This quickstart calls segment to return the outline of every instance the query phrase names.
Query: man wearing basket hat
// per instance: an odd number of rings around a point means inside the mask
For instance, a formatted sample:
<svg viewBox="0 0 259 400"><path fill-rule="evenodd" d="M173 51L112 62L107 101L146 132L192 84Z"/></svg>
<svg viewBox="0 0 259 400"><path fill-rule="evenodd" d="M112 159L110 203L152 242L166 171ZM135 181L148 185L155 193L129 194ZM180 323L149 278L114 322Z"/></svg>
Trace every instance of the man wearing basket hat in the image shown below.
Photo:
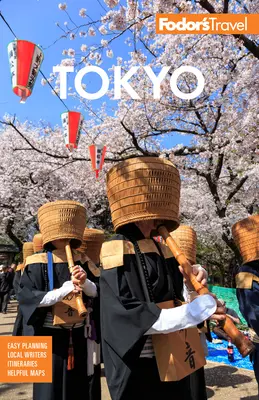
<svg viewBox="0 0 259 400"><path fill-rule="evenodd" d="M45 253L39 253L27 258L24 272L22 276L18 293L18 299L26 324L32 327L35 336L52 336L53 378L52 383L36 383L33 387L33 400L71 400L77 397L81 398L84 392L84 398L88 400L87 363L87 346L85 334L85 320L87 313L86 305L88 297L93 297L97 295L96 285L87 279L85 270L80 266L81 256L72 250L81 245L86 219L86 210L80 203L65 200L45 204L38 210L38 217Z"/></svg>
<svg viewBox="0 0 259 400"><path fill-rule="evenodd" d="M204 364L203 352L196 328L184 329L195 326L208 318L216 312L217 306L216 302L210 295L198 296L191 304L179 305L179 301L182 300L183 277L173 256L168 247L161 243L156 242L151 238L157 235L157 225L164 224L171 231L179 226L178 214L179 210L180 180L178 171L170 161L164 159L143 157L127 160L112 168L107 174L107 193L116 234L111 241L104 243L101 253L102 270L100 279L101 307L102 345L106 376L112 400L142 400L146 398L193 400L191 392L189 375ZM177 360L179 349L175 347L175 353L166 354L176 342L180 345L180 356L182 364L177 368ZM174 332L176 341L171 341ZM221 314L217 318L224 318Z"/></svg>
<svg viewBox="0 0 259 400"><path fill-rule="evenodd" d="M259 386L259 215L254 215L240 221L233 225L232 230L233 237L242 257L242 266L240 267L236 276L236 290L239 303L239 308L249 327L249 335L255 346L255 350L250 357L253 364L255 375L258 384Z"/></svg>

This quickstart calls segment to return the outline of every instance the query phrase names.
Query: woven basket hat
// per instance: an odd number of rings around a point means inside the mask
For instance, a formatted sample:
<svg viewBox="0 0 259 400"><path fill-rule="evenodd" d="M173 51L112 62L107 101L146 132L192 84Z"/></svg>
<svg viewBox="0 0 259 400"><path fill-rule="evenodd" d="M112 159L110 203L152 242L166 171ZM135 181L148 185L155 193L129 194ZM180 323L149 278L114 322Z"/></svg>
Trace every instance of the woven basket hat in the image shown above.
<svg viewBox="0 0 259 400"><path fill-rule="evenodd" d="M176 230L170 233L170 234L175 241L178 246L183 252L188 260L192 265L196 264L197 241L197 239L196 232L195 232L192 227L184 225L180 225Z"/></svg>
<svg viewBox="0 0 259 400"><path fill-rule="evenodd" d="M34 253L35 253L39 252L43 250L43 241L42 234L35 234L33 240Z"/></svg>
<svg viewBox="0 0 259 400"><path fill-rule="evenodd" d="M72 248L76 248L81 245L86 222L86 210L84 206L77 202L68 200L60 200L62 201L49 202L40 207L38 211L38 219L43 239L43 244L44 246L51 241L61 239L70 239L70 244Z"/></svg>
<svg viewBox="0 0 259 400"><path fill-rule="evenodd" d="M249 261L259 260L259 215L254 215L240 221L233 225L232 232L235 243L239 249L244 263L251 262Z"/></svg>
<svg viewBox="0 0 259 400"><path fill-rule="evenodd" d="M78 250L79 251L86 254L95 264L99 263L100 255L101 248L105 238L104 232L102 230L86 228L84 231L83 239L83 243L82 244Z"/></svg>
<svg viewBox="0 0 259 400"><path fill-rule="evenodd" d="M27 257L28 257L34 254L34 251L33 242L25 242L23 245L23 263L25 263Z"/></svg>
<svg viewBox="0 0 259 400"><path fill-rule="evenodd" d="M180 177L177 168L168 160L156 157L144 157L142 158L134 158L121 162L110 170L107 175L107 194L110 206L113 223L115 230L127 224L144 220L163 220L168 230L172 231L179 226Z"/></svg>

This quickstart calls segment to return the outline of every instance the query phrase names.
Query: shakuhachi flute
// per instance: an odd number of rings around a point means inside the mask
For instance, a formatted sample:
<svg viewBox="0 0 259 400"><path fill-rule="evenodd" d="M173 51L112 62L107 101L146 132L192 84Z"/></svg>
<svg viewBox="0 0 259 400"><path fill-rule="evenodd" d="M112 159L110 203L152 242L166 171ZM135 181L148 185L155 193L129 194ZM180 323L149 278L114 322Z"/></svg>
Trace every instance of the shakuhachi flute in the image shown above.
<svg viewBox="0 0 259 400"><path fill-rule="evenodd" d="M182 267L184 272L188 277L194 289L199 295L208 294L210 293L207 287L204 287L201 283L197 281L196 276L193 274L191 265L181 250L170 235L166 227L162 225L157 228L158 232L163 238L170 249L175 258ZM223 321L221 323L222 328L231 339L236 346L242 357L245 357L254 351L255 347L252 342L243 335L237 328L229 317L225 317L227 318Z"/></svg>
<svg viewBox="0 0 259 400"><path fill-rule="evenodd" d="M81 293L76 293L75 296L77 308L79 315L79 316L83 318L84 317L87 315L87 310L83 302L82 296ZM68 263L68 267L71 274L71 281L72 279L72 275L74 264L73 257L70 245L69 243L65 245L65 249Z"/></svg>

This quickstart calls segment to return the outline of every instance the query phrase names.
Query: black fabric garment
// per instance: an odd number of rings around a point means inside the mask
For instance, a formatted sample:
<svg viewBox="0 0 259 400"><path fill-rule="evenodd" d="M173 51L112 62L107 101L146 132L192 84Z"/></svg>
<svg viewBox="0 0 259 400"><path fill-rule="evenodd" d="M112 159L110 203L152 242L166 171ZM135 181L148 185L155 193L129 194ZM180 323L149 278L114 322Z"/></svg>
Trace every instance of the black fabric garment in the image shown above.
<svg viewBox="0 0 259 400"><path fill-rule="evenodd" d="M253 329L259 337L259 283L254 280L250 289L237 288L236 291L239 304L239 308L249 327ZM256 260L243 265L239 269L238 273L249 273L259 277L259 260ZM254 370L256 379L259 387L259 343L254 343L256 349L250 357Z"/></svg>
<svg viewBox="0 0 259 400"><path fill-rule="evenodd" d="M207 400L207 395L205 377L204 368L202 367L190 375L190 384L192 400Z"/></svg>
<svg viewBox="0 0 259 400"><path fill-rule="evenodd" d="M5 313L7 312L7 308L9 300L9 292L0 292L0 312L4 312Z"/></svg>
<svg viewBox="0 0 259 400"><path fill-rule="evenodd" d="M24 321L22 311L18 304L17 310L17 314L12 334L14 336L31 336L34 334L34 330L33 326L29 325L27 325ZM22 271L17 271L14 278L13 282L13 286L15 293L15 294L18 299L18 291L20 286L21 272Z"/></svg>
<svg viewBox="0 0 259 400"><path fill-rule="evenodd" d="M53 362L53 383L33 384L33 400L72 400L80 398L84 392L84 399L88 400L89 396L88 392L87 369L87 342L84 333L84 327L80 328L74 328L72 332L74 349L75 367L72 371L67 371L67 364L69 344L69 331L64 329L44 328L43 325L47 312L51 311L52 307L46 307L38 308L38 306L49 289L48 283L47 266L47 261L40 263L33 263L26 266L21 279L18 294L19 303L24 320L24 334L28 332L28 335L41 336L52 336L53 340L52 348ZM54 288L62 287L63 283L70 280L70 274L67 262L56 262L54 257L53 268ZM30 260L45 259L46 261L46 255L39 255L31 256ZM83 293L83 300L87 303L87 298ZM80 265L80 261L74 263ZM63 253L63 259L66 259ZM53 251L54 256L56 251Z"/></svg>
<svg viewBox="0 0 259 400"><path fill-rule="evenodd" d="M16 272L14 276L13 284L13 288L16 296L17 298L20 282L21 278L22 274L21 275L21 270L20 270Z"/></svg>
<svg viewBox="0 0 259 400"><path fill-rule="evenodd" d="M256 380L257 381L258 389L258 399L259 397L259 345L258 343L254 343L255 347L255 351L251 354L250 355L250 360L253 366L254 371Z"/></svg>
<svg viewBox="0 0 259 400"><path fill-rule="evenodd" d="M251 327L256 333L259 337L259 283L253 280L252 287L249 289L236 288L237 297L239 302L239 307L240 311L247 322L249 327ZM255 275L259 278L259 260L242 265L237 273L247 272Z"/></svg>
<svg viewBox="0 0 259 400"><path fill-rule="evenodd" d="M89 400L101 400L101 365L99 364L95 366L94 367L94 374L88 377L89 391Z"/></svg>
<svg viewBox="0 0 259 400"><path fill-rule="evenodd" d="M84 400L88 400L87 364L87 347L86 340L84 336L84 327L79 328L74 328L72 332L74 352L75 362L75 366L73 370L69 371L67 369L68 350L69 340L69 330L61 329L41 328L36 330L36 336L52 336L53 355L52 366L53 370L52 373L53 379L52 383L37 383L33 385L33 400L72 400L84 398Z"/></svg>
<svg viewBox="0 0 259 400"><path fill-rule="evenodd" d="M12 334L14 336L22 336L23 334L23 316L20 308L18 305L17 310L17 314Z"/></svg>
<svg viewBox="0 0 259 400"><path fill-rule="evenodd" d="M7 271L5 272L1 272L0 275L0 292L5 293L9 292L12 288L13 274L12 272Z"/></svg>
<svg viewBox="0 0 259 400"><path fill-rule="evenodd" d="M162 400L170 399L179 400L186 399L195 400L191 395L190 377L187 377L177 382L164 382L163 385L160 381L159 375L155 358L140 358L136 363L129 380L127 389L123 395L123 400L141 400L145 399L152 400L164 399ZM196 400L202 400L198 398Z"/></svg>
<svg viewBox="0 0 259 400"><path fill-rule="evenodd" d="M47 307L37 308L48 291L46 284L46 279L48 283L47 270L47 263L34 263L26 266L20 281L18 292L18 299L25 322L26 325L30 325L35 329L43 325L47 312L51 311L51 308ZM61 263L54 263L53 267L54 288L60 288L63 284L65 282L70 280L70 273L66 261ZM75 262L76 265L80 265L80 262ZM83 294L84 301L87 297Z"/></svg>
<svg viewBox="0 0 259 400"><path fill-rule="evenodd" d="M155 303L145 301L136 266L136 259L135 254L123 254L123 265L102 271L100 280L101 306L102 346L106 376L112 400L127 400L132 389L130 384L132 375L139 365L139 357L147 337L143 335L157 320L161 312ZM146 251L144 255L153 292L156 303L173 299L173 289L178 299L182 299L183 279L178 267L176 260L172 257L165 260L159 253ZM115 235L111 240L138 240L138 244L143 239L143 235L133 223L124 230L120 230L120 234ZM171 398L175 400L173 387L177 388L181 384L177 382L171 382ZM181 400L190 400L189 391L185 396L184 391L181 395ZM168 384L159 381L155 382L160 388L163 393L163 386ZM136 399L139 387L135 385L134 396L130 399ZM146 384L151 382L152 378L148 378ZM190 382L187 377L184 382Z"/></svg>
<svg viewBox="0 0 259 400"><path fill-rule="evenodd" d="M95 343L100 344L101 340L100 316L100 298L99 281L99 277L96 277L91 271L88 266L88 261L83 266L87 274L87 278L96 284L98 296L91 300L92 306L92 310L93 310L90 314L90 322L95 331L96 337ZM88 376L89 392L89 400L101 400L101 365L99 364L94 366L94 375Z"/></svg>

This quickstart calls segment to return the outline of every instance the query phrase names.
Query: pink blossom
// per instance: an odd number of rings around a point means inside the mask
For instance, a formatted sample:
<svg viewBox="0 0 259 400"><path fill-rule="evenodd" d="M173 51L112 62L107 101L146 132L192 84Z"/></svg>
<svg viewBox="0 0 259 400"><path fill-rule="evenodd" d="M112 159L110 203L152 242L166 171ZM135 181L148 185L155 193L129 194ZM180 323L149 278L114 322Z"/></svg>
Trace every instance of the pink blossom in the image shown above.
<svg viewBox="0 0 259 400"><path fill-rule="evenodd" d="M107 57L112 58L113 58L113 51L110 49L109 48L106 52Z"/></svg>
<svg viewBox="0 0 259 400"><path fill-rule="evenodd" d="M80 49L81 49L82 52L86 52L87 50L87 45L86 44L82 44Z"/></svg>
<svg viewBox="0 0 259 400"><path fill-rule="evenodd" d="M119 2L119 0L104 0L104 1L109 8L113 8L117 6Z"/></svg>
<svg viewBox="0 0 259 400"><path fill-rule="evenodd" d="M79 12L79 16L80 16L84 18L86 17L86 11L88 11L84 8L81 8Z"/></svg>
<svg viewBox="0 0 259 400"><path fill-rule="evenodd" d="M65 3L59 3L58 7L59 7L60 10L65 11L67 8L67 4Z"/></svg>
<svg viewBox="0 0 259 400"><path fill-rule="evenodd" d="M108 41L103 39L101 40L101 44L103 47L107 47L108 45Z"/></svg>
<svg viewBox="0 0 259 400"><path fill-rule="evenodd" d="M96 36L96 33L94 28L92 27L90 27L88 31L88 35L94 37L92 36Z"/></svg>
<svg viewBox="0 0 259 400"><path fill-rule="evenodd" d="M69 49L68 50L68 56L73 57L75 56L75 50L71 48Z"/></svg>
<svg viewBox="0 0 259 400"><path fill-rule="evenodd" d="M106 35L108 33L106 28L103 24L99 29L99 31L102 35Z"/></svg>

